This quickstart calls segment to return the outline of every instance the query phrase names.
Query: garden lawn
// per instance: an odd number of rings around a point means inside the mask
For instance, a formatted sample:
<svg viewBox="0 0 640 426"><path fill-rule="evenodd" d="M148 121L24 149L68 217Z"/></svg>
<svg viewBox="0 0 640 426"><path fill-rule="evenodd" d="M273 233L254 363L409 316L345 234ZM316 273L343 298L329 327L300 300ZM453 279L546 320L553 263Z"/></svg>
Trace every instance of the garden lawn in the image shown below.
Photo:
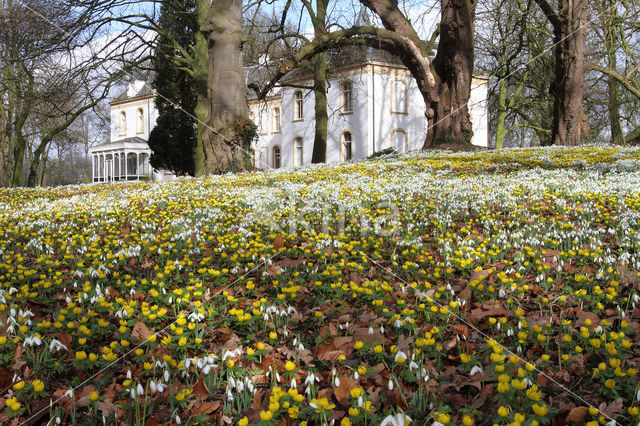
<svg viewBox="0 0 640 426"><path fill-rule="evenodd" d="M638 399L640 252L640 149L592 148L507 150L465 154L426 152L346 164L179 180L160 184L132 183L74 186L45 189L0 189L0 423L45 422L58 417L62 423L231 424L403 424L412 419L413 424L563 424L569 422L639 424Z"/></svg>

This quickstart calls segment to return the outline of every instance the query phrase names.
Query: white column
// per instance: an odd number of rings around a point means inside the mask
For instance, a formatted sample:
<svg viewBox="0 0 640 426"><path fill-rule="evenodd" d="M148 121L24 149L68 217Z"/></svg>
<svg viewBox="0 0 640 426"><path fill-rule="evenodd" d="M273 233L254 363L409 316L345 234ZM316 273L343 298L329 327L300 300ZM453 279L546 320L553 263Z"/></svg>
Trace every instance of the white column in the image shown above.
<svg viewBox="0 0 640 426"><path fill-rule="evenodd" d="M124 152L125 164L125 170L124 177L125 175L125 180L128 180L128 154L125 148Z"/></svg>
<svg viewBox="0 0 640 426"><path fill-rule="evenodd" d="M91 182L95 182L95 156L92 152L91 169Z"/></svg>
<svg viewBox="0 0 640 426"><path fill-rule="evenodd" d="M139 158L139 154L140 153L136 152L136 162L137 166L136 168L137 180L140 180L140 167Z"/></svg>

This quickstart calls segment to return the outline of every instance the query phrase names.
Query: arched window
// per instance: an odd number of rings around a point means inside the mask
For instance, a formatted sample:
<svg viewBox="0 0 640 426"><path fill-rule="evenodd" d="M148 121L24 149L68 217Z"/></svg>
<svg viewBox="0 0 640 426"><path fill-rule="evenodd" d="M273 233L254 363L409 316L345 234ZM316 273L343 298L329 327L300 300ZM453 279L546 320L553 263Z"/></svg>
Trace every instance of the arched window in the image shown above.
<svg viewBox="0 0 640 426"><path fill-rule="evenodd" d="M119 135L126 135L127 130L126 127L127 121L126 116L126 112L122 111L121 113L120 111L119 122Z"/></svg>
<svg viewBox="0 0 640 426"><path fill-rule="evenodd" d="M275 133L279 133L281 130L281 112L280 107L276 106L277 107L273 107L272 114L272 121L273 119L272 126L272 132Z"/></svg>
<svg viewBox="0 0 640 426"><path fill-rule="evenodd" d="M293 119L294 121L303 120L304 116L304 99L302 91L296 91L294 94L294 114Z"/></svg>
<svg viewBox="0 0 640 426"><path fill-rule="evenodd" d="M348 161L352 160L353 156L353 140L352 133L348 131L344 131L342 135L341 148L341 161Z"/></svg>
<svg viewBox="0 0 640 426"><path fill-rule="evenodd" d="M348 113L353 112L353 83L349 80L344 80L341 85L341 113Z"/></svg>
<svg viewBox="0 0 640 426"><path fill-rule="evenodd" d="M136 113L136 132L139 133L144 133L144 112L142 108L139 108Z"/></svg>
<svg viewBox="0 0 640 426"><path fill-rule="evenodd" d="M405 130L401 129L395 129L392 133L391 147L398 153L405 153L408 151L408 147L407 134Z"/></svg>
<svg viewBox="0 0 640 426"><path fill-rule="evenodd" d="M273 147L272 152L272 167L277 169L281 167L281 153L280 146L277 145Z"/></svg>
<svg viewBox="0 0 640 426"><path fill-rule="evenodd" d="M302 166L304 161L303 156L303 141L302 137L296 137L294 141L294 166Z"/></svg>
<svg viewBox="0 0 640 426"><path fill-rule="evenodd" d="M391 113L398 113L403 114L407 113L407 88L406 84L403 80L397 79L391 82Z"/></svg>

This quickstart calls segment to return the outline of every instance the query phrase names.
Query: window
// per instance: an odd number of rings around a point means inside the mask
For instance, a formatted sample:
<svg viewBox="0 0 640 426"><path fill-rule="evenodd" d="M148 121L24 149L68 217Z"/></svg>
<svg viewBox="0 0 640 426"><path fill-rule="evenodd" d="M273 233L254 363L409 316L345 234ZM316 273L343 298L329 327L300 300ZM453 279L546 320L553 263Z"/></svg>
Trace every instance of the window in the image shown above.
<svg viewBox="0 0 640 426"><path fill-rule="evenodd" d="M136 132L139 133L144 133L144 112L142 108L137 109L136 118Z"/></svg>
<svg viewBox="0 0 640 426"><path fill-rule="evenodd" d="M294 116L293 121L296 121L303 120L304 117L303 112L304 105L303 104L304 100L303 95L301 91L296 91L294 94Z"/></svg>
<svg viewBox="0 0 640 426"><path fill-rule="evenodd" d="M272 167L275 168L280 168L281 166L281 153L280 146L277 145L273 147L272 152Z"/></svg>
<svg viewBox="0 0 640 426"><path fill-rule="evenodd" d="M302 137L296 137L294 141L294 166L302 166L303 164L303 141Z"/></svg>
<svg viewBox="0 0 640 426"><path fill-rule="evenodd" d="M398 153L405 153L408 151L407 134L405 130L401 129L396 129L392 132L392 136L391 147Z"/></svg>
<svg viewBox="0 0 640 426"><path fill-rule="evenodd" d="M272 125L273 133L279 133L281 130L281 114L280 107L273 107L272 116L273 121Z"/></svg>
<svg viewBox="0 0 640 426"><path fill-rule="evenodd" d="M266 108L266 106L264 106L259 112L259 133L262 134L267 134L268 132L268 112Z"/></svg>
<svg viewBox="0 0 640 426"><path fill-rule="evenodd" d="M397 79L391 82L391 113L399 113L403 114L407 113L407 88L406 84L403 80Z"/></svg>
<svg viewBox="0 0 640 426"><path fill-rule="evenodd" d="M349 80L344 80L341 85L341 101L342 99L341 112L344 113L349 113L353 112L353 83Z"/></svg>
<svg viewBox="0 0 640 426"><path fill-rule="evenodd" d="M342 134L341 153L342 161L348 161L352 160L353 156L353 141L351 132L347 131Z"/></svg>
<svg viewBox="0 0 640 426"><path fill-rule="evenodd" d="M120 111L119 130L119 135L126 135L126 121L127 123L126 116L126 112L122 111L121 113Z"/></svg>

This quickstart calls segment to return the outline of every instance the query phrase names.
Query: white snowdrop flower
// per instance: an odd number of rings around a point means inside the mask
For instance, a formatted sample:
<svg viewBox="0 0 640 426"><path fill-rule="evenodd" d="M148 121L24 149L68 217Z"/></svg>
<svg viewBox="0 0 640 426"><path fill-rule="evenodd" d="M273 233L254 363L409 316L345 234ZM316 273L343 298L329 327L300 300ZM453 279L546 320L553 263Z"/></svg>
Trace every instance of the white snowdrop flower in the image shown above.
<svg viewBox="0 0 640 426"><path fill-rule="evenodd" d="M507 336L511 337L512 336L514 335L513 328L512 330L511 328L507 330Z"/></svg>
<svg viewBox="0 0 640 426"><path fill-rule="evenodd" d="M206 365L202 368L202 372L204 375L208 375L210 371L210 367L211 367L210 365Z"/></svg>
<svg viewBox="0 0 640 426"><path fill-rule="evenodd" d="M174 419L175 423L177 424L181 424L181 420L179 416L177 414Z"/></svg>
<svg viewBox="0 0 640 426"><path fill-rule="evenodd" d="M375 334L374 333L374 331L373 327L370 326L368 330L368 334L371 335Z"/></svg>
<svg viewBox="0 0 640 426"><path fill-rule="evenodd" d="M39 346L43 343L42 342L38 337L34 335L35 336L30 336L26 338L25 339L23 343L23 347L30 346Z"/></svg>
<svg viewBox="0 0 640 426"><path fill-rule="evenodd" d="M388 388L389 390L393 390L394 386L393 381L390 379L388 382Z"/></svg>
<svg viewBox="0 0 640 426"><path fill-rule="evenodd" d="M411 418L403 413L397 413L395 416L389 415L382 420L379 426L404 426L409 424L412 420Z"/></svg>
<svg viewBox="0 0 640 426"><path fill-rule="evenodd" d="M360 375L359 374L356 370L354 374L354 379L357 380L359 380Z"/></svg>
<svg viewBox="0 0 640 426"><path fill-rule="evenodd" d="M152 393L156 393L158 388L155 382L156 381L151 380L149 383L149 389L150 389Z"/></svg>
<svg viewBox="0 0 640 426"><path fill-rule="evenodd" d="M49 344L49 348L50 352L54 353L61 350L68 350L68 348L58 340L57 339L53 339Z"/></svg>
<svg viewBox="0 0 640 426"><path fill-rule="evenodd" d="M226 392L227 400L231 402L235 401L234 400L234 397L231 391L231 389L227 388Z"/></svg>
<svg viewBox="0 0 640 426"><path fill-rule="evenodd" d="M236 387L236 382L234 378L233 377L229 377L228 382L228 388L232 389Z"/></svg>
<svg viewBox="0 0 640 426"><path fill-rule="evenodd" d="M595 328L596 333L601 334L603 333L603 329L602 326L599 325L596 329Z"/></svg>
<svg viewBox="0 0 640 426"><path fill-rule="evenodd" d="M65 392L65 397L73 398L74 396L74 394L73 389L70 389Z"/></svg>
<svg viewBox="0 0 640 426"><path fill-rule="evenodd" d="M340 381L338 377L335 377L334 379L334 383L335 387L340 387Z"/></svg>
<svg viewBox="0 0 640 426"><path fill-rule="evenodd" d="M416 361L411 361L409 365L409 367L410 371L417 370L419 367L417 363L414 362Z"/></svg>
<svg viewBox="0 0 640 426"><path fill-rule="evenodd" d="M128 370L126 374L126 378L130 380L132 379L132 375L131 370Z"/></svg>
<svg viewBox="0 0 640 426"><path fill-rule="evenodd" d="M312 408L317 409L318 407L315 403L311 402L309 404Z"/></svg>
<svg viewBox="0 0 640 426"><path fill-rule="evenodd" d="M504 298L506 295L506 291L505 293L504 289L500 289L499 292L499 296L500 298Z"/></svg>
<svg viewBox="0 0 640 426"><path fill-rule="evenodd" d="M170 374L168 370L165 370L164 373L163 377L165 382L169 382L170 378Z"/></svg>
<svg viewBox="0 0 640 426"><path fill-rule="evenodd" d="M57 425L58 424L61 424L61 419L60 417L56 417L55 421Z"/></svg>
<svg viewBox="0 0 640 426"><path fill-rule="evenodd" d="M143 395L144 393L144 389L140 383L139 382L136 388L136 391L139 396Z"/></svg>
<svg viewBox="0 0 640 426"><path fill-rule="evenodd" d="M483 373L483 369L479 366L477 366L477 365L473 367L470 372L470 376L474 375L478 373L482 374Z"/></svg>
<svg viewBox="0 0 640 426"><path fill-rule="evenodd" d="M404 358L402 359L407 360L407 355L402 351L398 351L396 354L395 358L395 362L398 362L399 359Z"/></svg>
<svg viewBox="0 0 640 426"><path fill-rule="evenodd" d="M236 382L236 387L238 391L239 392L243 392L243 391L245 387L244 382L240 381Z"/></svg>
<svg viewBox="0 0 640 426"><path fill-rule="evenodd" d="M384 334L384 326L381 326L380 329L381 334Z"/></svg>
<svg viewBox="0 0 640 426"><path fill-rule="evenodd" d="M612 420L608 422L604 425L607 426L616 426L617 424L618 423L614 420Z"/></svg>
<svg viewBox="0 0 640 426"><path fill-rule="evenodd" d="M291 381L290 387L294 389L298 388L297 387L297 384L295 379L294 377Z"/></svg>
<svg viewBox="0 0 640 426"><path fill-rule="evenodd" d="M298 350L301 351L303 351L305 348L303 344L301 342L298 346Z"/></svg>
<svg viewBox="0 0 640 426"><path fill-rule="evenodd" d="M636 397L636 401L640 402L640 388L637 392Z"/></svg>
<svg viewBox="0 0 640 426"><path fill-rule="evenodd" d="M533 382L528 378L524 378L523 380L527 385L528 386L532 386L533 384Z"/></svg>
<svg viewBox="0 0 640 426"><path fill-rule="evenodd" d="M396 319L394 323L394 325L396 328L400 328L404 325L403 324L402 320L398 319Z"/></svg>
<svg viewBox="0 0 640 426"><path fill-rule="evenodd" d="M360 407L360 409L363 405L363 400L362 396L359 396L358 399L358 407Z"/></svg>
<svg viewBox="0 0 640 426"><path fill-rule="evenodd" d="M131 390L130 388L130 398L133 400L137 399L136 398L136 390L132 388Z"/></svg>
<svg viewBox="0 0 640 426"><path fill-rule="evenodd" d="M499 331L501 328L501 324L499 321L496 326Z"/></svg>
<svg viewBox="0 0 640 426"><path fill-rule="evenodd" d="M280 380L280 376L278 372L276 371L275 375L276 379L276 380L279 384Z"/></svg>

